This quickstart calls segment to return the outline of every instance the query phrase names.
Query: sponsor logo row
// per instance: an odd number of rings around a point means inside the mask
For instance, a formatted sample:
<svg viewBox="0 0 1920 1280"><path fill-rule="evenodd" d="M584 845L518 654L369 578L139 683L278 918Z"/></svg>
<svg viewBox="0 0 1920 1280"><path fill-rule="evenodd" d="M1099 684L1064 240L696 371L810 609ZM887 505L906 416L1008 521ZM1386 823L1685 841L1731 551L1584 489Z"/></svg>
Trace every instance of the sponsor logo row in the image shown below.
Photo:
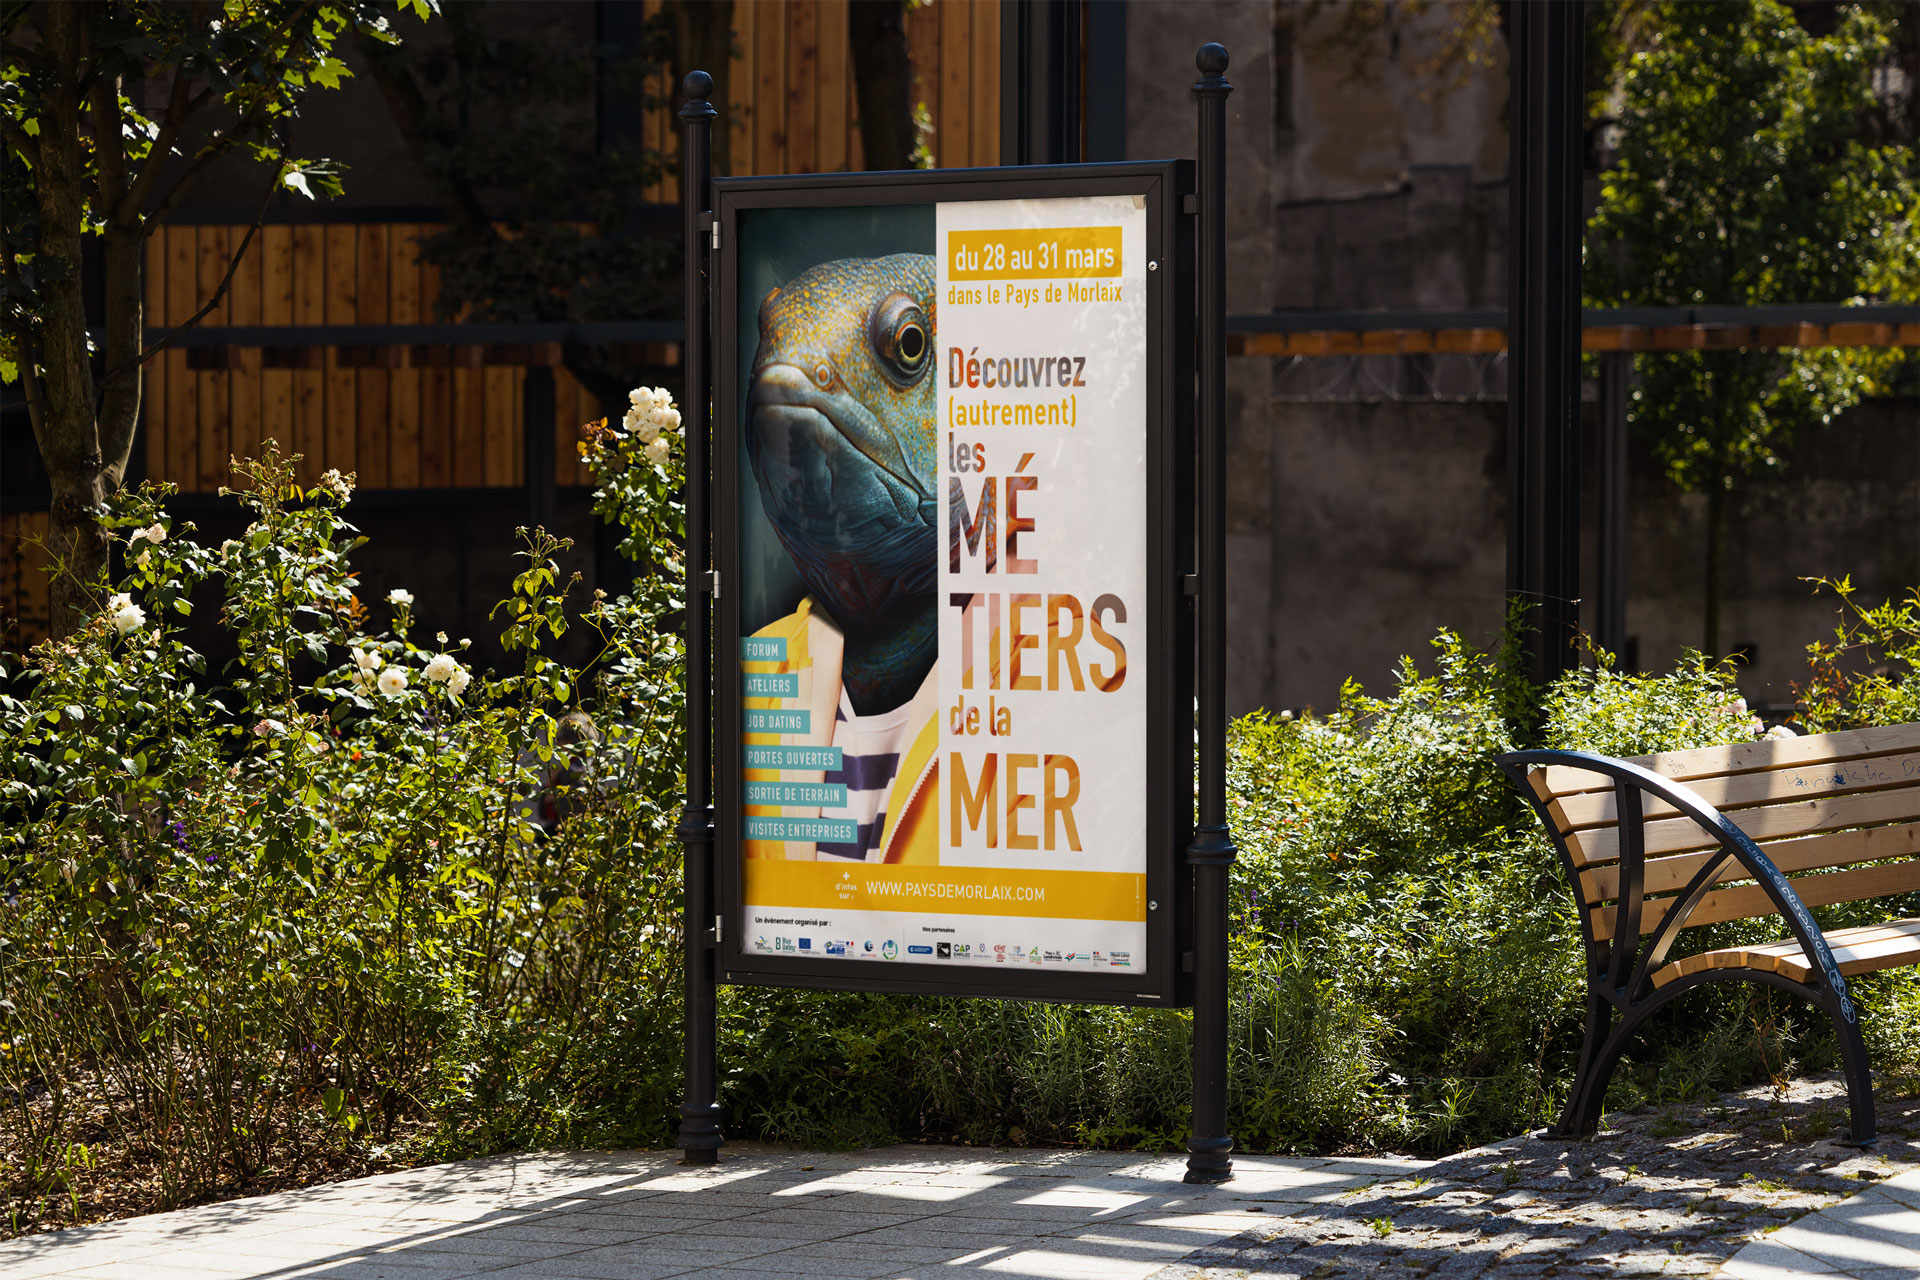
<svg viewBox="0 0 1920 1280"><path fill-rule="evenodd" d="M751 945L756 952L833 958L895 960L904 956L910 960L982 962L995 964L1062 965L1120 968L1132 967L1130 950L1067 951L1017 945L943 942L908 945L903 949L895 939L857 941L806 936L756 935Z"/></svg>

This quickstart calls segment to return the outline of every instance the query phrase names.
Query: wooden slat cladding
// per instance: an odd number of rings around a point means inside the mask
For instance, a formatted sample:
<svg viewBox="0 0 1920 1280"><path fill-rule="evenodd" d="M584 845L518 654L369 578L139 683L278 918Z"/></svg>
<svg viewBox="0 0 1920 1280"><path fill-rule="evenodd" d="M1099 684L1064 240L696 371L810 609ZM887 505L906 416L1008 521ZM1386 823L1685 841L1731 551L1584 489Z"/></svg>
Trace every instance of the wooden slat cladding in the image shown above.
<svg viewBox="0 0 1920 1280"><path fill-rule="evenodd" d="M229 483L228 456L255 457L267 439L303 456L297 475L309 484L328 468L355 473L367 489L519 483L522 418L518 378L510 370L488 380L474 364L460 402L470 428L472 454L462 469L454 466L452 370L419 367L396 347L388 358L362 362L341 347L302 351L292 367L257 348L236 348L223 367L193 368L189 351L172 350L152 362L143 400L147 476L204 493ZM253 326L432 323L439 273L420 259L419 241L439 229L431 224L344 223L265 226L255 235L220 306L204 322ZM245 226L165 227L153 237L147 255L147 325L162 329L182 322L202 306L225 273L227 248L240 245ZM570 469L559 474L561 484L578 483Z"/></svg>
<svg viewBox="0 0 1920 1280"><path fill-rule="evenodd" d="M290 366L282 354L238 347L218 359L195 361L186 351L171 351L148 364L143 447L147 475L199 493L230 483L228 456L255 456L267 439L303 456L298 475L309 484L328 468L356 472L363 489L519 484L523 481L523 371L481 364L481 353L462 349L452 363L418 361L397 351L370 362L338 347L299 352ZM863 168L855 64L849 42L850 0L739 0L734 7L734 52L722 122L730 130L726 169L732 174L836 172ZM431 323L435 318L439 272L419 259L418 240L439 230L431 224L343 223L264 226L256 235L226 297L205 323L267 326ZM1000 6L992 0L929 0L906 14L914 103L924 106L935 130L928 142L936 164L949 168L999 163ZM185 321L210 296L246 226L210 225L163 228L152 237L147 255L147 324L162 328ZM643 198L664 204L678 200L678 88L664 68L650 79L641 137L670 161ZM580 424L603 413L563 369L556 370L555 479L561 486L590 482L577 453ZM651 15L662 0L642 0Z"/></svg>
<svg viewBox="0 0 1920 1280"><path fill-rule="evenodd" d="M753 0L734 5L735 56L730 65L728 172L732 175L831 172L862 168L856 86L859 68L850 55L847 0ZM905 15L915 104L924 105L935 129L929 145L939 167L975 167L999 164L1000 6L993 0L931 0Z"/></svg>
<svg viewBox="0 0 1920 1280"><path fill-rule="evenodd" d="M43 544L49 528L47 512L14 511L0 513L0 650L20 652L48 636L49 596L48 558Z"/></svg>

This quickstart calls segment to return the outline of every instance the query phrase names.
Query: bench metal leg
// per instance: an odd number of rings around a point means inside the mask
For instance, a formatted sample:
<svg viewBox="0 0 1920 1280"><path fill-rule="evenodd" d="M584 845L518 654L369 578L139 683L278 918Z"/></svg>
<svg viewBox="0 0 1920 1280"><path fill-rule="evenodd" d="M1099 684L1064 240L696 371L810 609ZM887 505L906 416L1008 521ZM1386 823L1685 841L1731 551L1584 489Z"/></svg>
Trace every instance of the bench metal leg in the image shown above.
<svg viewBox="0 0 1920 1280"><path fill-rule="evenodd" d="M1850 1126L1847 1145L1866 1147L1877 1142L1877 1129L1872 1077L1863 1037L1857 1019L1844 1018L1837 1008L1829 1008L1839 1044L1848 1091L1850 1112Z"/></svg>
<svg viewBox="0 0 1920 1280"><path fill-rule="evenodd" d="M1611 1064L1603 1072L1599 1070L1601 1054L1608 1042L1613 1015L1612 1005L1597 993L1589 991L1585 1033L1571 1092L1558 1125L1558 1134L1568 1137L1590 1136L1598 1126L1602 1103L1612 1072Z"/></svg>
<svg viewBox="0 0 1920 1280"><path fill-rule="evenodd" d="M1866 1147L1878 1141L1871 1069L1855 1006L1845 1002L1831 990L1821 990L1776 974L1718 969L1685 977L1621 1012L1616 1026L1613 1006L1596 992L1589 992L1587 1028L1572 1092L1556 1130L1561 1137L1591 1137L1599 1128L1607 1088L1627 1044L1653 1012L1688 991L1711 982L1746 981L1777 987L1806 999L1827 1014L1834 1025L1848 1091L1850 1124L1846 1145Z"/></svg>

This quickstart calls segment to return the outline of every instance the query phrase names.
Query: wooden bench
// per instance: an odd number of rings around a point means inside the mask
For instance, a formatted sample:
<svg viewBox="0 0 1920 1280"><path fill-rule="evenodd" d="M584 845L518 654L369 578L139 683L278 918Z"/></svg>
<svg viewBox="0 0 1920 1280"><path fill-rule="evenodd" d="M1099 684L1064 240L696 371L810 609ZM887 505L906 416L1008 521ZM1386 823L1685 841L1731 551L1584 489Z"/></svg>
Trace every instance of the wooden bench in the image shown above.
<svg viewBox="0 0 1920 1280"><path fill-rule="evenodd" d="M1920 962L1920 918L1822 933L1807 908L1920 890L1920 725L1909 724L1621 759L1578 752L1529 749L1497 760L1540 816L1562 857L1581 916L1589 988L1585 1038L1572 1093L1557 1129L1563 1136L1587 1135L1597 1128L1609 1079L1628 1040L1654 1010L1706 983L1740 981L1766 984L1805 998L1828 1014L1838 1037L1849 1093L1852 1143L1869 1144L1876 1135L1870 1070L1846 976ZM1778 915L1788 936L1776 942L1673 955L1680 930L1722 921Z"/></svg>

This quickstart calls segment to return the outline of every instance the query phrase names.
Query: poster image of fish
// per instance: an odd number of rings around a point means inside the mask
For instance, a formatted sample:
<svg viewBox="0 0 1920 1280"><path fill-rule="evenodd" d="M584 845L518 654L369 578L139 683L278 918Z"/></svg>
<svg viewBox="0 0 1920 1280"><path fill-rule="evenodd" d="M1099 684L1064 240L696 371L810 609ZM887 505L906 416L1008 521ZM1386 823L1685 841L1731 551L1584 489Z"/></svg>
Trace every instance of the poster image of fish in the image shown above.
<svg viewBox="0 0 1920 1280"><path fill-rule="evenodd" d="M929 209L782 211L782 223L757 239L742 272L741 317L753 317L751 335L742 332L742 506L754 509L743 539L744 637L740 656L746 714L747 856L888 863L937 862L937 586L943 504L937 483L934 357L937 311Z"/></svg>

